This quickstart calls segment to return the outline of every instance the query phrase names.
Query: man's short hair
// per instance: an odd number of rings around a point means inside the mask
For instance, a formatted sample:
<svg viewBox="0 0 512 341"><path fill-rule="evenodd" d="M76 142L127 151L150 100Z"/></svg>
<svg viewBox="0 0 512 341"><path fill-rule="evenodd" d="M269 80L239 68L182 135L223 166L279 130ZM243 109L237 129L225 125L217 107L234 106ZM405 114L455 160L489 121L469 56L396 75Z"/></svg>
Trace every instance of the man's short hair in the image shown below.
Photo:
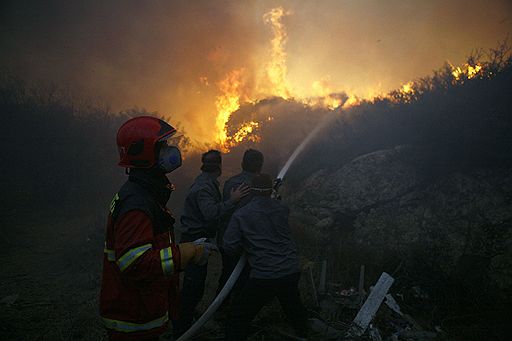
<svg viewBox="0 0 512 341"><path fill-rule="evenodd" d="M271 196L273 189L273 180L271 176L267 174L259 174L254 177L251 182L251 190L254 196Z"/></svg>
<svg viewBox="0 0 512 341"><path fill-rule="evenodd" d="M216 150L209 150L209 151L203 154L202 155L201 159L202 163L201 170L208 173L213 173L221 170L222 160L221 154L220 151Z"/></svg>
<svg viewBox="0 0 512 341"><path fill-rule="evenodd" d="M261 172L264 160L263 154L259 151L254 149L249 149L245 151L242 162L242 169L245 171L253 173L257 173Z"/></svg>

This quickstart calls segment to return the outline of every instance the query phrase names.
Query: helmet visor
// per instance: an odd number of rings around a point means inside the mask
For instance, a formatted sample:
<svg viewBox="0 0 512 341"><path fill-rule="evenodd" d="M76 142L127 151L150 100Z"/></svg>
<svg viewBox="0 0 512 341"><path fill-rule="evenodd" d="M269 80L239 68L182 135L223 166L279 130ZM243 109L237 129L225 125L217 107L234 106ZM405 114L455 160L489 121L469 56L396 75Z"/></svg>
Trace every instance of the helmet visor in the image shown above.
<svg viewBox="0 0 512 341"><path fill-rule="evenodd" d="M184 139L184 135L180 133L176 133L174 134L168 135L161 138L157 141L159 142L170 147L171 146L179 146L181 141Z"/></svg>

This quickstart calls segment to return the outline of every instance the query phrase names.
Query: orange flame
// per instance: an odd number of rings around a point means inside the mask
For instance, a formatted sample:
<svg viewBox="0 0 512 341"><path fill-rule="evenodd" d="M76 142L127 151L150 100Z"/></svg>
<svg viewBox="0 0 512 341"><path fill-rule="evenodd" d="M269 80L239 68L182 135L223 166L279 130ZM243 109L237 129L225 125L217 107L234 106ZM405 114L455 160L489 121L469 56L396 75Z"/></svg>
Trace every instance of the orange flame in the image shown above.
<svg viewBox="0 0 512 341"><path fill-rule="evenodd" d="M479 63L474 64L476 65L471 65L467 63L466 63L461 67L454 67L454 66L450 64L452 68L452 75L455 81L462 81L465 79L471 79L478 75L479 73L483 72L483 68L481 64Z"/></svg>
<svg viewBox="0 0 512 341"><path fill-rule="evenodd" d="M342 108L343 109L347 109L349 108L357 105L360 104L360 99L353 95L350 95L348 99L343 103Z"/></svg>
<svg viewBox="0 0 512 341"><path fill-rule="evenodd" d="M218 132L216 137L221 149L224 151L228 151L226 144L227 140L228 140L226 124L233 112L239 109L240 105L240 94L242 83L242 77L243 69L237 69L230 72L224 80L217 83L218 87L222 94L216 98L217 117L216 120L216 127Z"/></svg>
<svg viewBox="0 0 512 341"><path fill-rule="evenodd" d="M413 87L414 86L414 82L410 81L410 82L403 84L400 89L400 93L404 95L409 95L414 94L414 90Z"/></svg>
<svg viewBox="0 0 512 341"><path fill-rule="evenodd" d="M261 139L258 135L253 134L254 130L258 128L260 123L252 121L247 123L246 123L240 127L240 129L230 137L231 142L231 146L233 146L241 142L246 139L250 141L257 142Z"/></svg>
<svg viewBox="0 0 512 341"><path fill-rule="evenodd" d="M282 18L290 13L285 11L281 6L273 9L263 15L265 23L270 24L272 29L273 35L271 42L271 59L266 66L266 75L271 86L271 94L279 96L285 99L290 98L290 92L286 80L287 70L286 59L287 55L284 49L287 39L287 34L284 26L282 22Z"/></svg>
<svg viewBox="0 0 512 341"><path fill-rule="evenodd" d="M313 90L313 94L317 97L310 99L304 100L303 102L311 106L319 106L333 110L341 106L342 102L342 99L338 97L328 84L330 77L328 77L320 81L313 82L312 86Z"/></svg>

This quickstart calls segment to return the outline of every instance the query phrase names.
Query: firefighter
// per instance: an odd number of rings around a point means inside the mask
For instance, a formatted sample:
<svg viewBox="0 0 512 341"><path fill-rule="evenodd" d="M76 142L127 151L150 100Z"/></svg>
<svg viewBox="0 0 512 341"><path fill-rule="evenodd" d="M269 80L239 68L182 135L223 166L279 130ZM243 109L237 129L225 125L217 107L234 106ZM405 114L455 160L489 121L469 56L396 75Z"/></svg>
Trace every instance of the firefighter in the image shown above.
<svg viewBox="0 0 512 341"><path fill-rule="evenodd" d="M159 118L147 116L131 118L121 126L117 135L117 144L120 156L119 165L126 168L129 178L112 200L107 224L103 263L103 271L100 298L100 314L107 331L110 340L156 340L167 329L169 318L175 318L178 283L178 272L184 269L189 263L200 264L206 263L212 245L203 240L179 244L175 242L173 227L175 220L166 206L173 188L166 175L182 165L180 150L169 142L177 130Z"/></svg>
<svg viewBox="0 0 512 341"><path fill-rule="evenodd" d="M242 185L231 190L229 199L223 201L220 192L218 178L221 174L222 162L221 152L215 150L210 150L202 155L201 173L194 181L186 197L181 219L182 231L181 242L188 242L203 238L214 239L218 231L220 219L231 211L239 201L249 193L249 186ZM207 271L207 263L203 264L191 264L186 267L183 282L183 287L181 293L181 308L178 320L174 321L174 336L179 337L191 326L194 316L195 308L203 296Z"/></svg>
<svg viewBox="0 0 512 341"><path fill-rule="evenodd" d="M251 188L254 197L249 203L235 212L232 217L223 238L223 249L228 255L235 256L245 252L250 268L249 278L244 285L239 294L235 296L229 313L226 325L226 339L233 341L245 340L248 336L250 323L264 305L272 299L277 297L290 323L300 337L306 337L308 332L306 312L301 300L298 285L300 274L299 258L295 244L291 239L288 223L289 209L279 201L271 198L273 187L273 181L269 175L262 174L253 178Z"/></svg>
<svg viewBox="0 0 512 341"><path fill-rule="evenodd" d="M223 190L223 196L224 200L229 199L233 188L236 188L242 185L250 186L252 179L261 172L264 160L263 154L259 151L254 149L247 149L244 154L241 165L242 172L230 178L225 182ZM238 261L239 257L231 257L224 252L222 246L222 241L224 233L235 210L246 205L252 198L252 193L248 195L239 201L235 208L228 212L222 220L217 239L217 243L222 256L222 271L219 280L218 293L222 289L230 275L234 269ZM249 271L249 267L246 265L235 286L233 291L237 292L248 277Z"/></svg>

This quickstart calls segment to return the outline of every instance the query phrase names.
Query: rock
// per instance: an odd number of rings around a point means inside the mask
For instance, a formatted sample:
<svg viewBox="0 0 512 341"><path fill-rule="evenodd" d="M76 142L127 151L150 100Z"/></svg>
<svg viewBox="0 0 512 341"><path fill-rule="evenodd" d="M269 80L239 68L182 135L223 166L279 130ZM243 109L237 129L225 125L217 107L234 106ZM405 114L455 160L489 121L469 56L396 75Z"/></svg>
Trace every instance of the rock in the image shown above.
<svg viewBox="0 0 512 341"><path fill-rule="evenodd" d="M317 219L314 227L319 230L331 230L333 225L344 231L344 244L354 248L354 252L371 256L369 260L375 266L398 255L410 262L416 256L421 256L428 266L446 275L455 276L471 285L487 281L504 292L512 290L512 171L508 169L476 169L463 172L448 173L426 180L419 169L415 169L409 160L416 150L408 147L398 147L368 154L357 158L332 173L322 170L317 172L304 182L305 186L289 202L293 210L302 208ZM332 246L340 245L338 240L331 238Z"/></svg>
<svg viewBox="0 0 512 341"><path fill-rule="evenodd" d="M319 170L306 179L301 186L301 191L289 195L288 201L292 203L298 208L321 219L334 213L348 215L383 202L391 200L409 191L421 181L417 171L411 166L401 161L413 152L409 147L399 146L392 149L373 152L357 158L333 173L329 173L325 170Z"/></svg>
<svg viewBox="0 0 512 341"><path fill-rule="evenodd" d="M360 211L368 207L381 203L387 202L406 193L416 186L420 181L418 173L414 168L401 161L401 157L404 158L409 151L405 148L394 148L394 149L379 151L359 157L352 161L330 176L331 182L334 186L340 199L340 207L342 211Z"/></svg>
<svg viewBox="0 0 512 341"><path fill-rule="evenodd" d="M317 222L315 226L319 228L327 228L331 227L334 223L334 219L331 217L327 217Z"/></svg>

